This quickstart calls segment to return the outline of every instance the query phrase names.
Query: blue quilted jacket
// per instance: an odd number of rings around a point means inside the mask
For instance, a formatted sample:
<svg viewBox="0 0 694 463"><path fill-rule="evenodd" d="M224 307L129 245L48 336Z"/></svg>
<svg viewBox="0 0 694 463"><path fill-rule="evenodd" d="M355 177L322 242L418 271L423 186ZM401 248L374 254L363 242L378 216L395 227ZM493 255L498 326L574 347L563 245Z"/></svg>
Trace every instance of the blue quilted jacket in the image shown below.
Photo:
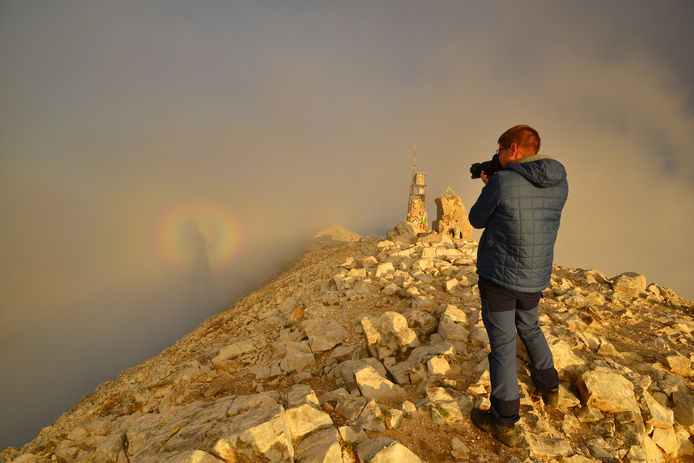
<svg viewBox="0 0 694 463"><path fill-rule="evenodd" d="M559 161L539 155L535 155L509 165L503 170L491 176L469 214L469 221L473 227L485 229L479 243L477 258L477 274L505 288L523 292L539 292L548 286L551 276L554 246L559 228L561 213L568 195L568 186L565 168Z"/></svg>

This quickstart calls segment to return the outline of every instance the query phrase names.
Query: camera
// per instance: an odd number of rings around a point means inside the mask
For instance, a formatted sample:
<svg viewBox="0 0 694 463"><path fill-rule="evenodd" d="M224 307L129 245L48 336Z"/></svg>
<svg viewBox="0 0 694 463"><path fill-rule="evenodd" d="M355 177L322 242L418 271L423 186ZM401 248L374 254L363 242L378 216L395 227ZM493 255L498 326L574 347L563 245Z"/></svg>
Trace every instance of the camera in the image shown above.
<svg viewBox="0 0 694 463"><path fill-rule="evenodd" d="M481 172L484 171L487 176L490 176L498 171L503 169L499 161L498 157L498 153L495 153L490 161L486 161L481 163L473 163L470 168L471 178L474 179L481 177Z"/></svg>

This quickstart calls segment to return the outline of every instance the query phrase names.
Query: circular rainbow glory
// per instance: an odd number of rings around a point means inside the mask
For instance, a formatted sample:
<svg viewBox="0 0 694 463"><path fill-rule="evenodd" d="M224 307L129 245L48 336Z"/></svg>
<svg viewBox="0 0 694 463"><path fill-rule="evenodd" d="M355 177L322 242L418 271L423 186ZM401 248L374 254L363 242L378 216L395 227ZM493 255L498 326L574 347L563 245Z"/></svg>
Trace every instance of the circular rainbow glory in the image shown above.
<svg viewBox="0 0 694 463"><path fill-rule="evenodd" d="M161 245L163 253L169 262L179 267L187 267L193 265L201 258L207 259L212 266L222 266L230 262L240 247L240 238L239 227L228 210L219 204L208 202L194 202L190 201L173 207L163 216L158 227Z"/></svg>

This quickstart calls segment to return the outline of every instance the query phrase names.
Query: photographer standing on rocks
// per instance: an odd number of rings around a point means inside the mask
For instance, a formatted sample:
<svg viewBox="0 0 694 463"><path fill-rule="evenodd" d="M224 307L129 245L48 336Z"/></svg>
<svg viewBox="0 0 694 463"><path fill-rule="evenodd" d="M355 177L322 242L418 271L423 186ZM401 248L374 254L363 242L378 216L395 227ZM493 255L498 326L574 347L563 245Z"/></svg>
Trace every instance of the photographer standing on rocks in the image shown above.
<svg viewBox="0 0 694 463"><path fill-rule="evenodd" d="M474 408L470 417L477 427L492 434L504 444L513 447L521 443L514 423L519 420L519 389L516 370L516 331L525 346L532 363L532 379L537 391L542 397L546 405L557 406L559 379L547 341L538 324L538 306L542 291L550 282L553 260L553 250L560 223L561 213L568 194L568 185L564 166L555 160L539 154L540 138L537 131L526 125L517 125L507 130L498 139L498 159L501 170L493 173L482 172L480 176L485 184L479 197L469 213L469 220L473 227L484 230L478 246L477 265L483 320L490 342L492 352L488 355L491 384L491 408L487 412Z"/></svg>

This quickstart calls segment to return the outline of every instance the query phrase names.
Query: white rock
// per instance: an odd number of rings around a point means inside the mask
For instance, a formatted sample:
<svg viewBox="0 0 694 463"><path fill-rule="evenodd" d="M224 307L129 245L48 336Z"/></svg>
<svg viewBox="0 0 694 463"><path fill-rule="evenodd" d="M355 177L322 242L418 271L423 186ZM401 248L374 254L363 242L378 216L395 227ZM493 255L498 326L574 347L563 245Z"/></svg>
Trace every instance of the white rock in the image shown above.
<svg viewBox="0 0 694 463"><path fill-rule="evenodd" d="M172 457L166 459L166 463L222 463L222 460L219 459L208 453L201 450L191 450L189 451L181 452Z"/></svg>
<svg viewBox="0 0 694 463"><path fill-rule="evenodd" d="M642 406L642 414L646 423L659 428L667 429L672 427L674 420L674 412L658 403L648 391L643 391L641 404Z"/></svg>
<svg viewBox="0 0 694 463"><path fill-rule="evenodd" d="M375 274L375 277L378 278L382 277L386 275L391 274L395 271L393 264L390 262L385 262L387 263L382 263L377 266Z"/></svg>
<svg viewBox="0 0 694 463"><path fill-rule="evenodd" d="M578 386L585 402L589 405L603 411L610 412L615 412L632 411L640 413L638 404L635 397L633 384L621 375L613 371L600 369L598 370L584 372L580 377L578 382Z"/></svg>
<svg viewBox="0 0 694 463"><path fill-rule="evenodd" d="M405 397L405 390L401 387L393 383L377 372L374 368L367 366L355 372L355 379L358 387L364 397L370 399L378 401L398 399Z"/></svg>
<svg viewBox="0 0 694 463"><path fill-rule="evenodd" d="M332 319L325 320L319 319L311 319L301 322L302 326L307 336L311 350L315 353L323 352L329 350L344 340L349 335L345 328L339 323Z"/></svg>
<svg viewBox="0 0 694 463"><path fill-rule="evenodd" d="M320 408L320 403L318 398L313 390L310 386L302 384L295 384L287 393L287 404L290 408L305 404L308 404L316 408Z"/></svg>
<svg viewBox="0 0 694 463"><path fill-rule="evenodd" d="M680 355L674 355L672 356L667 356L666 360L671 370L675 373L684 376L693 376L693 372L691 367L691 363L690 359L684 356Z"/></svg>
<svg viewBox="0 0 694 463"><path fill-rule="evenodd" d="M297 440L302 438L308 434L319 429L333 426L332 420L329 415L308 404L304 404L293 408L287 409L285 413L292 439Z"/></svg>
<svg viewBox="0 0 694 463"><path fill-rule="evenodd" d="M645 291L647 286L647 280L645 276L631 272L627 272L613 278L613 290L621 296L625 297L628 299L638 297L640 293Z"/></svg>
<svg viewBox="0 0 694 463"><path fill-rule="evenodd" d="M673 455L676 453L679 447L679 442L677 436L672 428L666 429L659 428L655 428L653 432L652 439L656 444L668 454Z"/></svg>
<svg viewBox="0 0 694 463"><path fill-rule="evenodd" d="M286 353L279 365L284 373L289 373L298 372L315 365L315 358L308 343L304 341L305 342L299 343L293 342L287 343Z"/></svg>
<svg viewBox="0 0 694 463"><path fill-rule="evenodd" d="M338 440L337 432L335 428L331 427L313 434L303 440L297 445L296 450L295 459L296 463L343 463L342 450Z"/></svg>
<svg viewBox="0 0 694 463"><path fill-rule="evenodd" d="M254 461L293 462L294 452L288 423L282 406L278 405L273 407L251 410L236 417L229 425L229 430L224 437L220 438L214 446L213 453L224 461Z"/></svg>
<svg viewBox="0 0 694 463"><path fill-rule="evenodd" d="M397 354L406 352L413 347L417 347L419 343L416 332L409 328L406 318L403 315L396 312L389 311L378 316L364 317L360 320L368 345L369 349L374 356L381 359Z"/></svg>
<svg viewBox="0 0 694 463"><path fill-rule="evenodd" d="M212 364L218 364L227 360L233 359L241 355L254 351L255 347L251 339L244 339L246 340L239 341L227 346L223 347L212 360Z"/></svg>
<svg viewBox="0 0 694 463"><path fill-rule="evenodd" d="M435 357L427 361L427 368L430 376L446 376L451 369L450 365L446 359L442 357Z"/></svg>
<svg viewBox="0 0 694 463"><path fill-rule="evenodd" d="M554 437L531 433L526 433L525 436L532 455L543 457L549 457L566 456L571 455L573 451L569 441L560 437Z"/></svg>
<svg viewBox="0 0 694 463"><path fill-rule="evenodd" d="M363 358L365 359L343 361L339 366L341 378L344 382L347 389L352 390L357 387L355 376L356 371L368 366L369 366L376 370L381 376L385 377L387 373L385 368L381 362L374 358Z"/></svg>
<svg viewBox="0 0 694 463"><path fill-rule="evenodd" d="M365 463L421 463L420 458L410 450L398 442L388 438L383 437L381 438L371 439L362 443L358 446L357 453L360 459Z"/></svg>

